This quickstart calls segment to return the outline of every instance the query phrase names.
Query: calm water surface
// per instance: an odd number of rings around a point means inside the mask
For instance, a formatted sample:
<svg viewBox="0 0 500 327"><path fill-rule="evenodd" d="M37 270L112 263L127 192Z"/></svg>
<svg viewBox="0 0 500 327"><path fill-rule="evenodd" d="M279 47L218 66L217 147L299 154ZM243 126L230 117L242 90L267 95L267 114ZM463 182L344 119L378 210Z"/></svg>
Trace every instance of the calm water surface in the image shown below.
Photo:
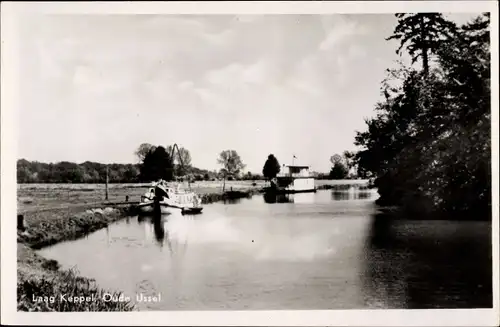
<svg viewBox="0 0 500 327"><path fill-rule="evenodd" d="M152 295L162 294L159 303L137 303L139 309L152 310L330 309L388 308L448 308L491 307L491 225L485 222L397 221L376 213L374 193L320 191L314 194L302 194L286 197L256 196L236 202L206 205L203 214L195 216L170 215L155 219L148 217L130 217L79 240L61 243L39 251L46 257L58 260L64 268L76 268L82 275L94 278L102 288L120 290L133 299L139 294Z"/></svg>

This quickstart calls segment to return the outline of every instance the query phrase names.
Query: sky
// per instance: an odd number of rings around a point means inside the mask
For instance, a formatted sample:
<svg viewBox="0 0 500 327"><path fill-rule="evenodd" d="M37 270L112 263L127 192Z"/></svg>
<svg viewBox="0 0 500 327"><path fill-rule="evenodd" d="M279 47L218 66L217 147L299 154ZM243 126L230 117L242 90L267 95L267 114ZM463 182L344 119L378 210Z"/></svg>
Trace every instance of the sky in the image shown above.
<svg viewBox="0 0 500 327"><path fill-rule="evenodd" d="M291 164L295 154L294 164L310 165L312 170L325 172L330 169L330 157L345 150L357 150L353 142L357 131L365 130L365 118L373 116L375 103L380 99L380 84L387 68L394 67L397 59L408 60L395 54L397 42L384 40L393 32L396 22L392 14L359 14L355 15L204 15L83 15L37 16L21 22L19 84L21 97L18 115L18 157L43 162L71 161L80 163L88 160L105 163L136 163L134 152L142 142L166 146L175 143L189 149L194 166L210 170L219 169L217 158L221 150L236 149L246 166L245 171L260 173L268 154L274 154L281 164ZM469 14L447 15L460 24L471 18Z"/></svg>

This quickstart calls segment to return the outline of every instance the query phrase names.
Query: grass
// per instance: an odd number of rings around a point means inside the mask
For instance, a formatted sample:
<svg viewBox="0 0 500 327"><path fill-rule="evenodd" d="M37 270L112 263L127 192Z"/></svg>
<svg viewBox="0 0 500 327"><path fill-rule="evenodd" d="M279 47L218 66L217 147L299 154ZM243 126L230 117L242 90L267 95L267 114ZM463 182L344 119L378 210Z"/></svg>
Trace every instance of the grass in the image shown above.
<svg viewBox="0 0 500 327"><path fill-rule="evenodd" d="M54 260L49 260L39 256L30 248L22 244L18 244L18 271L17 294L17 307L18 311L38 312L59 312L92 311L130 311L134 310L134 305L128 302L124 302L104 301L103 294L111 294L118 297L122 293L103 290L97 286L94 280L79 276L75 269L67 270L59 270L59 264ZM69 301L72 299L80 300L87 297L87 301ZM47 301L36 301L33 299L45 299Z"/></svg>
<svg viewBox="0 0 500 327"><path fill-rule="evenodd" d="M59 270L59 264L54 260L48 260L36 254L34 250L66 240L74 239L104 227L110 223L124 217L122 209L88 210L81 212L81 208L74 208L65 210L57 209L40 212L31 212L25 216L25 231L18 231L18 269L17 296L18 310L24 311L129 311L135 308L130 302L105 302L102 298L103 293L107 293L120 296L120 292L110 292L100 289L93 280L79 276L75 270ZM72 302L63 300L76 296L91 297L92 301ZM54 301L42 302L33 301L33 297L45 297Z"/></svg>
<svg viewBox="0 0 500 327"><path fill-rule="evenodd" d="M22 233L18 233L18 241L28 245L32 248L37 249L63 241L75 239L107 226L110 223L124 217L123 209L109 209L102 211L89 210L82 212L75 212L79 209L65 210L56 210L32 213L25 215L25 223L27 230Z"/></svg>
<svg viewBox="0 0 500 327"><path fill-rule="evenodd" d="M64 209L68 207L89 207L102 205L105 198L105 189L103 184L18 184L17 191L18 212L23 213L38 212L55 208L59 208ZM127 196L130 202L139 202L141 197L146 191L150 184L109 184L108 197L109 202L124 202ZM191 189L198 194L205 195L222 194L222 181L201 181L190 184ZM252 181L226 181L226 190L245 191L253 190L261 188L265 186L267 182L261 181L256 181L254 186ZM188 189L187 183L183 183L183 187Z"/></svg>
<svg viewBox="0 0 500 327"><path fill-rule="evenodd" d="M78 276L75 271L64 271L59 274L48 277L42 277L27 279L22 281L17 284L18 304L18 310L23 311L60 311L64 312L87 311L131 311L135 308L131 303L125 302L104 301L103 294L108 293L118 297L122 293L116 292L107 292L97 287L94 280ZM37 302L32 298L45 298L51 301Z"/></svg>

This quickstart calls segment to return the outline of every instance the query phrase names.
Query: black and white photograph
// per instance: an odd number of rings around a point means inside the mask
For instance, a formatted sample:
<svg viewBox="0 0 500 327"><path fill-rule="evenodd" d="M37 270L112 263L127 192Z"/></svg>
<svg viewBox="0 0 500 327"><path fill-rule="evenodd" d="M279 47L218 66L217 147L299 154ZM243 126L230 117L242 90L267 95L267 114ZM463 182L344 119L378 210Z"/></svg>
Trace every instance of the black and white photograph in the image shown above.
<svg viewBox="0 0 500 327"><path fill-rule="evenodd" d="M319 7L310 2L302 12L296 3L245 4L248 12L232 2L234 9L214 10L216 3L198 7L178 2L157 11L139 9L119 11L80 10L68 2L60 13L54 3L39 3L33 7L2 3L2 95L14 100L2 106L2 307L7 306L13 318L17 313L36 324L42 320L31 312L82 314L81 322L94 312L175 313L184 320L152 321L163 324L295 324L284 313L311 313L310 323L303 317L299 325L323 324L325 316L339 324L362 324L359 316L343 323L341 313L364 315L364 325L388 323L379 315L394 312L427 312L427 324L446 324L446 320L432 319L433 313L475 310L463 324L472 324L472 317L484 317L476 322L498 324L498 4L490 1L449 1L414 4L388 1L382 11L375 2L357 3ZM224 315L265 312L275 317L273 321L225 320ZM192 320L216 312L219 320ZM143 324L139 315L121 322ZM312 312L329 314L315 320ZM398 317L397 324L413 323ZM65 324L79 323L68 317Z"/></svg>

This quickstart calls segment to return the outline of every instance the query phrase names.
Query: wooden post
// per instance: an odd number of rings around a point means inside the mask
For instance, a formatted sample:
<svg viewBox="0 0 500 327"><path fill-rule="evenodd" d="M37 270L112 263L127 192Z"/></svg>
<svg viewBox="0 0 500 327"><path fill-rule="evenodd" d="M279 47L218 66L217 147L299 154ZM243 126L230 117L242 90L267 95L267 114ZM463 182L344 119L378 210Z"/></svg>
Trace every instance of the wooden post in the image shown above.
<svg viewBox="0 0 500 327"><path fill-rule="evenodd" d="M20 214L18 214L17 217L17 229L23 231L25 230L24 221L24 215Z"/></svg>
<svg viewBox="0 0 500 327"><path fill-rule="evenodd" d="M108 191L109 175L108 177L109 173L108 171L109 169L108 165L106 165L106 173L105 190L105 199L107 202L108 198Z"/></svg>

